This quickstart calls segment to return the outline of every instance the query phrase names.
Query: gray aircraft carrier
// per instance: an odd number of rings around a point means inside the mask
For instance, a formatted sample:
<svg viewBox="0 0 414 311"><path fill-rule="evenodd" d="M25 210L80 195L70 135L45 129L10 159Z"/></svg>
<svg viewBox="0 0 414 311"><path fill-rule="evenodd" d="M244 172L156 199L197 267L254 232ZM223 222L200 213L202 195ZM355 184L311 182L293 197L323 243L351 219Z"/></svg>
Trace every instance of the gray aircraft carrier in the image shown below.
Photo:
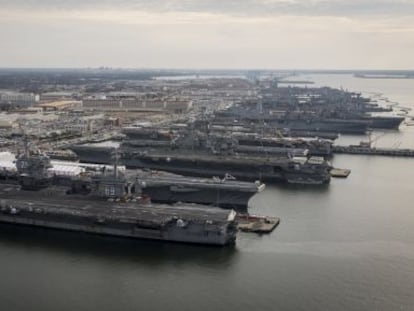
<svg viewBox="0 0 414 311"><path fill-rule="evenodd" d="M92 233L136 238L218 245L230 244L235 242L237 232L236 213L232 210L224 210L210 207L186 204L168 205L148 204L131 201L125 202L114 200L108 201L81 195L66 195L66 188L58 187L49 187L38 191L22 190L19 186L2 184L0 188L0 222Z"/></svg>
<svg viewBox="0 0 414 311"><path fill-rule="evenodd" d="M94 176L85 188L78 188L85 191L77 191L60 186L52 186L52 177L47 169L50 167L48 158L37 154L32 155L28 150L23 154L18 156L16 162L19 184L0 184L0 222L109 235L125 237L217 245L225 245L235 243L237 232L236 212L232 210L224 210L201 205L180 203L172 206L148 203L131 183L115 167L113 173Z"/></svg>
<svg viewBox="0 0 414 311"><path fill-rule="evenodd" d="M121 161L128 168L144 168L156 170L162 170L184 175L208 177L215 176L221 176L227 173L241 180L254 181L258 180L268 182L283 182L301 184L326 184L330 182L330 164L321 157L308 157L306 150L292 148L294 154L281 154L279 149L275 147L256 148L255 146L240 146L235 138L219 135L211 135L194 131L188 131L172 134L161 140L148 138L142 139L136 135L141 135L141 128L134 130L130 127L126 133L127 137L123 142L119 151L121 155ZM111 163L112 147L88 145L73 145L68 148L75 152L82 162L97 163Z"/></svg>
<svg viewBox="0 0 414 311"><path fill-rule="evenodd" d="M143 171L141 170L135 171L130 172L136 176L136 182L142 189L143 193L149 195L153 202L162 202L166 203L175 202L190 202L202 204L214 205L226 208L233 208L239 210L245 210L251 197L265 189L265 184L258 181L254 182L245 182L236 180L233 176L227 174L222 178L217 177L209 178L188 177L161 171Z"/></svg>
<svg viewBox="0 0 414 311"><path fill-rule="evenodd" d="M142 192L141 194L150 198L152 202L165 203L185 202L190 203L195 203L236 209L239 211L246 211L247 209L249 200L258 193L264 190L265 185L259 181L253 182L240 181L228 174L221 177L204 178L184 176L163 171L145 170L127 170L123 167L118 167L129 181ZM55 161L51 160L45 155L39 154L31 157L32 161L43 163L44 167L53 176L52 184L70 186L74 188L86 187L90 188L88 184L92 182L91 178L113 171L112 166L105 165L91 164L63 161ZM15 156L9 153L0 158L0 165L4 165L0 172L0 182L5 183L17 183L19 176L15 163L11 158Z"/></svg>

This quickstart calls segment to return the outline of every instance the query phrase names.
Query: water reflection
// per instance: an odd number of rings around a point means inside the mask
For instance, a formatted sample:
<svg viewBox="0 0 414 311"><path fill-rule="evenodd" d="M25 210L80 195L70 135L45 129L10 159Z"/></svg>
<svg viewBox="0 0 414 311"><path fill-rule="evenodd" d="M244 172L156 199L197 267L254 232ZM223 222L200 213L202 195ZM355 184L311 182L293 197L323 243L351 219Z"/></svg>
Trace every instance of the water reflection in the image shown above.
<svg viewBox="0 0 414 311"><path fill-rule="evenodd" d="M173 243L160 241L140 240L131 239L72 232L49 229L26 227L22 227L6 224L0 224L0 247L4 249L7 248L18 251L24 248L25 250L40 251L51 255L55 254L76 257L87 257L91 259L95 259L122 262L133 262L151 266L158 265L162 265L166 263L192 263L204 266L214 266L217 268L228 266L232 262L237 254L237 250L236 246L229 246L223 247L199 245L195 244Z"/></svg>

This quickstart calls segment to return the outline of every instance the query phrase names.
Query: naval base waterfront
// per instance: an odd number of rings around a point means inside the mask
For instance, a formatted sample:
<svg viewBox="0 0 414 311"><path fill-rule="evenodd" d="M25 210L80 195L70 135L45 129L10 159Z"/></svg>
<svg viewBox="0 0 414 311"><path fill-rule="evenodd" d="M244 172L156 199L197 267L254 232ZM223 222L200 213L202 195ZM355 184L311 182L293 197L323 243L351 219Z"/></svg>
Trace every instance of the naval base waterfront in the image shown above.
<svg viewBox="0 0 414 311"><path fill-rule="evenodd" d="M0 241L2 274L0 308L6 310L20 310L29 304L39 306L34 310L112 310L117 309L134 310L145 301L145 310L163 310L167 303L171 310L191 310L196 303L198 309L279 310L409 310L413 304L412 289L414 285L414 245L411 174L406 168L412 159L339 155L335 160L335 165L350 167L353 171L348 180L333 179L328 189L302 191L296 187L268 187L253 202L252 213L279 216L283 221L272 235L258 236L240 232L236 247L217 248L106 238L62 232L4 226L0 228L1 237ZM399 194L397 198L389 193Z"/></svg>
<svg viewBox="0 0 414 311"><path fill-rule="evenodd" d="M0 284L0 310L21 310L31 306L33 310L135 310L141 307L147 310L188 310L196 308L203 310L411 310L414 303L412 292L414 285L414 228L412 159L376 156L340 154L333 157L332 166L349 168L353 173L346 179L332 179L328 186L312 188L289 184L267 185L266 189L250 201L250 213L280 217L283 221L271 235L254 235L240 232L235 247L216 248L158 242L101 237L82 234L17 227L8 225L0 226L0 242L2 277ZM348 76L330 76L319 75L312 77L316 84L336 83L355 90L380 91L407 106L414 102L413 85L411 80L386 81L365 79L361 80ZM397 141L401 141L401 148L413 148L414 131L403 127L400 132L375 133L382 136L376 143L377 147L391 147ZM355 144L367 137L342 135L338 143L346 145Z"/></svg>

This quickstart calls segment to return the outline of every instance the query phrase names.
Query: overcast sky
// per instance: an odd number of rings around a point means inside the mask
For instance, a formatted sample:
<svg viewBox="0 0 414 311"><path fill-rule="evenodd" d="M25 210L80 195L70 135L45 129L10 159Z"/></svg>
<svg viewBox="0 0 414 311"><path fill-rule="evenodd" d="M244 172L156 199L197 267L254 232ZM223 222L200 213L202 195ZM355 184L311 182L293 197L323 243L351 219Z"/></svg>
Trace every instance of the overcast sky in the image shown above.
<svg viewBox="0 0 414 311"><path fill-rule="evenodd" d="M96 67L100 66L146 68L253 68L276 69L414 69L414 0L204 0L82 0L13 0L0 0L0 67Z"/></svg>

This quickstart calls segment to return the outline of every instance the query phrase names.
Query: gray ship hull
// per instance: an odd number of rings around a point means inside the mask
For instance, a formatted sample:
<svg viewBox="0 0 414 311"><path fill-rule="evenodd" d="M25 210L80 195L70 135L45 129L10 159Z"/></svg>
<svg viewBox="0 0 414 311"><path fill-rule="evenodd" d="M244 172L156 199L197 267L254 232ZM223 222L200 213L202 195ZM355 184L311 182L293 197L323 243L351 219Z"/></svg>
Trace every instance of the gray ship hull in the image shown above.
<svg viewBox="0 0 414 311"><path fill-rule="evenodd" d="M152 202L172 203L179 202L184 202L218 206L225 208L236 208L239 210L245 210L251 197L264 189L265 185L258 182L245 182L234 180L229 176L221 174L221 178L217 177L211 178L196 178L173 174L165 172L148 170L125 170L123 172L131 182L136 182L143 194L149 196ZM67 162L59 162L61 171L54 171L50 184L57 186L65 186L80 190L82 187L81 177L64 174L64 166ZM10 184L11 183L17 184L19 181L18 173L10 168L10 170L2 170L0 173L0 183ZM94 163L90 166L92 170L96 170ZM87 167L89 164L79 164ZM72 161L67 164L75 164ZM112 170L107 167L106 170ZM78 186L75 185L78 180Z"/></svg>
<svg viewBox="0 0 414 311"><path fill-rule="evenodd" d="M80 162L86 163L107 164L112 164L113 162L112 156L113 148L107 147L91 147L80 145L69 146L70 148L77 156Z"/></svg>
<svg viewBox="0 0 414 311"><path fill-rule="evenodd" d="M249 181L253 182L258 180L264 182L276 183L277 182L299 183L312 184L326 184L330 182L329 167L323 167L316 169L302 167L298 170L291 166L287 158L280 162L271 157L268 158L256 156L248 157L228 156L224 156L200 154L189 154L184 150L179 152L167 151L158 153L157 151L135 151L136 149L122 151L121 162L129 169L135 169L139 168L165 171L184 175L201 177L222 176L227 173L230 174L239 180ZM107 149L106 151L101 148L96 149L90 146L74 146L72 150L77 154L81 162L98 163L103 163L108 164L112 162L103 162L110 156L111 150Z"/></svg>
<svg viewBox="0 0 414 311"><path fill-rule="evenodd" d="M33 227L37 227L87 233L93 234L113 236L140 239L145 239L166 241L173 242L198 244L215 245L225 245L234 243L236 239L229 239L224 236L200 236L194 232L191 234L180 232L164 233L159 230L140 228L141 229L136 228L132 225L129 226L125 225L119 227L115 226L100 226L90 222L81 223L76 220L72 222L56 220L52 221L50 217L44 218L35 218L31 216L24 217L22 216L12 216L0 214L0 222L9 224L20 225L25 225Z"/></svg>
<svg viewBox="0 0 414 311"><path fill-rule="evenodd" d="M120 203L91 199L84 196L65 195L65 191L54 188L37 191L21 191L18 187L11 185L0 185L0 222L90 233L132 238L215 245L226 245L235 243L237 231L237 224L234 211L227 211L215 208L211 208L194 205L184 205L170 206L136 203Z"/></svg>
<svg viewBox="0 0 414 311"><path fill-rule="evenodd" d="M394 130L398 129L401 124L405 119L405 117L366 117L365 120L368 120L372 122L371 127L370 125L371 128L380 129L394 129Z"/></svg>
<svg viewBox="0 0 414 311"><path fill-rule="evenodd" d="M238 124L264 123L265 122L267 126L279 129L288 129L292 131L302 131L325 132L329 132L347 134L365 134L372 122L369 120L362 120L326 119L310 119L302 118L304 119L284 118L273 118L269 116L247 116L242 118L232 115L234 116L218 116L212 121L212 125L219 121L219 124L234 124L234 120L238 120Z"/></svg>
<svg viewBox="0 0 414 311"><path fill-rule="evenodd" d="M161 185L159 186L150 186L143 189L143 193L149 195L151 199L151 201L160 203L183 202L189 202L193 203L218 206L224 208L231 208L239 210L247 210L249 199L255 194L253 193L225 190L221 191L217 189L203 189L187 187Z"/></svg>
<svg viewBox="0 0 414 311"><path fill-rule="evenodd" d="M251 181L259 180L263 182L277 183L278 182L296 183L313 184L328 184L330 181L330 175L327 169L322 169L317 171L311 170L310 171L302 170L296 172L292 168L289 172L279 165L274 164L271 160L267 161L262 159L251 160L247 161L231 159L224 157L188 157L162 156L158 155L150 156L131 153L127 153L122 161L127 168L147 168L157 170L161 170L184 175L204 177L219 176L224 173L228 173L240 180Z"/></svg>

